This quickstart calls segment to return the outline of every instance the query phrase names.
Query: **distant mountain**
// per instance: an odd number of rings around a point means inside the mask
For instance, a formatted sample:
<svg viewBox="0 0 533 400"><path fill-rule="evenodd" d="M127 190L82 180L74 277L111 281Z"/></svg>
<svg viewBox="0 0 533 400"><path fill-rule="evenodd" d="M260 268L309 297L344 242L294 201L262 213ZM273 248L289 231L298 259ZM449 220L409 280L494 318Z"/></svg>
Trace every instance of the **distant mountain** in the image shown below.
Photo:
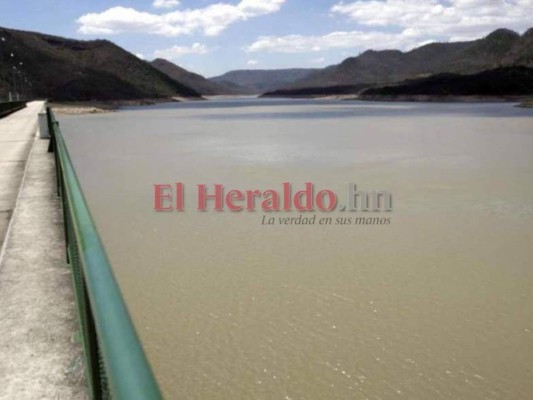
<svg viewBox="0 0 533 400"><path fill-rule="evenodd" d="M398 82L407 79L419 78L441 73L471 74L504 66L522 65L527 66L533 66L533 28L521 36L517 33L506 29L498 29L484 38L468 42L442 43L431 43L407 52L392 50L377 51L369 50L356 57L351 57L340 63L312 73L306 77L294 82L282 89L355 85L366 83L371 84L382 84Z"/></svg>
<svg viewBox="0 0 533 400"><path fill-rule="evenodd" d="M485 97L526 96L533 95L533 68L520 66L516 67L504 67L469 75L449 74L438 74L427 78L412 80L397 85L366 89L360 97L366 99L379 99L383 97L432 96L438 97L447 96L481 96Z"/></svg>
<svg viewBox="0 0 533 400"><path fill-rule="evenodd" d="M252 94L259 94L279 89L301 79L305 78L311 73L318 70L314 69L278 69L274 70L237 70L228 72L220 76L210 78L211 81L221 84L229 85L239 89L245 93Z"/></svg>
<svg viewBox="0 0 533 400"><path fill-rule="evenodd" d="M261 97L274 97L297 98L302 97L306 98L332 96L358 94L369 87L369 84L360 84L358 85L334 86L287 89L280 89L262 94Z"/></svg>
<svg viewBox="0 0 533 400"><path fill-rule="evenodd" d="M189 71L165 59L158 58L150 62L151 65L160 71L164 73L173 79L186 85L192 88L203 95L213 95L238 94L239 90L233 85L224 85L224 84L211 81L200 75Z"/></svg>
<svg viewBox="0 0 533 400"><path fill-rule="evenodd" d="M4 60L0 67L0 89L13 88L14 83L21 89L21 82L31 82L31 91L34 96L52 99L57 101L96 100L168 99L175 96L200 98L199 92L169 77L142 60L107 40L80 41L31 32L0 28L0 37L6 38L0 45L0 60ZM15 63L24 76L13 76L12 69ZM29 83L24 87L29 90ZM12 52L15 57L10 57Z"/></svg>

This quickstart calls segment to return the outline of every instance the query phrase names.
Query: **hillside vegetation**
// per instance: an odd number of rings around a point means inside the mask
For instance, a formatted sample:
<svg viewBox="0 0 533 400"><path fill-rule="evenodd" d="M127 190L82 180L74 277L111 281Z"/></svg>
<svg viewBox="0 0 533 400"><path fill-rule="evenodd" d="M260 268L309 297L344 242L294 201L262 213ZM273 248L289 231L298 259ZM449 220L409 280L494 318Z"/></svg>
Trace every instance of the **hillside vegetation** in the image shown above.
<svg viewBox="0 0 533 400"><path fill-rule="evenodd" d="M308 76L308 75L317 70L311 69L294 68L296 69L254 70L235 70L216 77L210 78L211 81L228 87L232 87L236 90L246 94L259 94L276 90L282 88Z"/></svg>
<svg viewBox="0 0 533 400"><path fill-rule="evenodd" d="M0 28L0 36L6 38L0 48L3 70L0 74L0 87L5 95L6 90L18 83L20 89L21 79L28 79L27 89L35 97L47 98L58 101L93 100L169 99L175 96L199 98L199 92L169 77L139 58L107 40L80 41L37 33ZM13 64L22 71L23 77L13 76L12 70Z"/></svg>
<svg viewBox="0 0 533 400"><path fill-rule="evenodd" d="M188 86L202 95L216 95L239 94L240 92L237 88L232 85L225 85L221 83L214 82L207 79L201 75L191 72L165 59L158 58L150 62L151 65L171 78Z"/></svg>
<svg viewBox="0 0 533 400"><path fill-rule="evenodd" d="M433 43L425 45L407 52L392 50L377 51L369 50L356 57L347 58L343 62L312 73L306 77L286 86L282 89L295 89L354 85L365 84L379 85L398 82L408 79L422 78L441 73L466 74L473 74L487 70L510 66L520 66L533 67L533 28L521 35L508 29L500 29L493 32L484 38L467 42L443 43Z"/></svg>
<svg viewBox="0 0 533 400"><path fill-rule="evenodd" d="M434 96L488 96L492 97L521 96L533 95L533 68L523 67L504 67L469 75L447 74L439 74L427 78L408 81L398 85L367 89L362 93L362 98L385 96L425 95Z"/></svg>

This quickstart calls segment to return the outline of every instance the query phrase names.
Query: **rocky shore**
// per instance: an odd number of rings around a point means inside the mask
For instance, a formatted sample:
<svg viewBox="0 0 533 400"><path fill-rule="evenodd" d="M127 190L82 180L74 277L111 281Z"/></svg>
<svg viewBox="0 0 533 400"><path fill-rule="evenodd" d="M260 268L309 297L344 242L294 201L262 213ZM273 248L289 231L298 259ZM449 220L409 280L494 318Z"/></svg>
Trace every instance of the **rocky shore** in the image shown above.
<svg viewBox="0 0 533 400"><path fill-rule="evenodd" d="M153 99L131 100L107 101L100 101L88 102L84 101L72 102L50 102L49 104L55 114L60 115L96 114L113 112L122 107L131 106L137 106L152 105L160 103L190 101L190 98L182 97L174 97L170 99Z"/></svg>

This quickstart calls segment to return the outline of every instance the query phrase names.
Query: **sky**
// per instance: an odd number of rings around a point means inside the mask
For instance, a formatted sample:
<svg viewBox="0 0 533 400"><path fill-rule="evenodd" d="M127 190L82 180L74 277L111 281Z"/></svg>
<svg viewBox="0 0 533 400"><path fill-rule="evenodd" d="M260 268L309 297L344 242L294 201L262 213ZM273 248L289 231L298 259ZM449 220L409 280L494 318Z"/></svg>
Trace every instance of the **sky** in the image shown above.
<svg viewBox="0 0 533 400"><path fill-rule="evenodd" d="M350 56L355 56L368 49L393 49L407 50L434 41L440 42L477 39L486 35L495 29L505 27L522 33L533 25L533 0L248 0L5 0L0 0L0 26L40 32L84 40L108 39L144 59L165 58L185 68L209 77L237 69L266 69L299 67L319 68L338 63Z"/></svg>

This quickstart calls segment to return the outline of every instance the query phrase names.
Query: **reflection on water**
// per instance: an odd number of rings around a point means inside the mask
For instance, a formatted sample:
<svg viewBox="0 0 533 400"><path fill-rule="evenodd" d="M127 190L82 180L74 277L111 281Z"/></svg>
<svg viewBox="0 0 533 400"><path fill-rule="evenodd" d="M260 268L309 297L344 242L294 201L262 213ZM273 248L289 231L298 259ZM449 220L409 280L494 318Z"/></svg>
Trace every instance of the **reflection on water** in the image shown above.
<svg viewBox="0 0 533 400"><path fill-rule="evenodd" d="M249 100L160 105L100 115L65 117L61 121L82 184L133 317L165 395L170 399L525 399L533 397L533 274L531 263L533 236L533 121L531 111L500 104L379 104L317 101ZM195 184L223 183L227 188L250 189L278 188L285 180L300 188L308 181L343 194L351 181L364 190L386 189L394 194L392 224L383 226L261 226L262 213L196 213L192 201ZM182 213L154 213L152 184L180 182L187 186L188 210ZM334 211L329 217L347 216Z"/></svg>

